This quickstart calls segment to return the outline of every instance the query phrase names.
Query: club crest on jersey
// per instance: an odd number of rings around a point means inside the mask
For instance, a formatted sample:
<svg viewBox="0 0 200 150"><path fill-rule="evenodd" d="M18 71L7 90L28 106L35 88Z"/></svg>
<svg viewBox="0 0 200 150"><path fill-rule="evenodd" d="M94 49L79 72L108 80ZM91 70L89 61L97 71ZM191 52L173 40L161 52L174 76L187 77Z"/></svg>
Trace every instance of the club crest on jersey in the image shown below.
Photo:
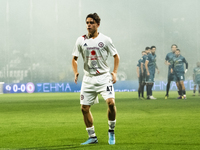
<svg viewBox="0 0 200 150"><path fill-rule="evenodd" d="M85 43L84 46L87 46L87 43Z"/></svg>
<svg viewBox="0 0 200 150"><path fill-rule="evenodd" d="M84 95L81 95L81 100L83 100L84 99Z"/></svg>
<svg viewBox="0 0 200 150"><path fill-rule="evenodd" d="M104 43L102 42L101 42L97 45L101 48L104 47Z"/></svg>

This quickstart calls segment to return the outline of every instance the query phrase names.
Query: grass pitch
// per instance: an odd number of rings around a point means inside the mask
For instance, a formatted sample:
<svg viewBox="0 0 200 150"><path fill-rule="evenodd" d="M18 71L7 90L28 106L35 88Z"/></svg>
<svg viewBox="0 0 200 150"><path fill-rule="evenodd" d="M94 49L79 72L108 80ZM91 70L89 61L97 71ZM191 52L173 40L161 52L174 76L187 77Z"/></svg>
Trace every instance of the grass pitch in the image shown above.
<svg viewBox="0 0 200 150"><path fill-rule="evenodd" d="M123 150L131 149L138 150L200 150L200 96L192 96L192 92L187 92L187 100L176 100L177 92L170 92L170 98L166 100L164 98L165 92L154 92L154 97L159 98L156 100L137 100L137 92L126 92L124 93L116 93L117 121L115 132L116 136L116 145L108 145L108 137L107 133L108 129L107 118L107 106L103 99L100 97L100 104L93 105L91 109L94 119L94 124L99 143L93 145L81 146L80 143L85 142L88 137L85 127L80 109L79 98L79 93L60 93L40 94L8 94L0 95L0 149L33 149L41 150L46 149L52 150L63 149L80 149L91 150L89 149L102 150L116 149Z"/></svg>

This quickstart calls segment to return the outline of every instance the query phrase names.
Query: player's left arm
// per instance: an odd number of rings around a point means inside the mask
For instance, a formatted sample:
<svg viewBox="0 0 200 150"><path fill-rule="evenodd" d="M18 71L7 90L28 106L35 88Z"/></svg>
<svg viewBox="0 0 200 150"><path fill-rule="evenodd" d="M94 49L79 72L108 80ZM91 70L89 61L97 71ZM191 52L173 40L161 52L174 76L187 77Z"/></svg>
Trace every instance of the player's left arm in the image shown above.
<svg viewBox="0 0 200 150"><path fill-rule="evenodd" d="M116 84L117 72L119 64L120 58L115 47L114 46L111 39L109 38L108 37L106 43L108 51L114 58L114 68L112 74L111 72L112 78L113 85L115 82Z"/></svg>
<svg viewBox="0 0 200 150"><path fill-rule="evenodd" d="M118 54L116 54L112 57L114 57L114 68L112 74L111 72L112 78L113 83L116 83L117 73L118 68L119 64L120 58Z"/></svg>
<svg viewBox="0 0 200 150"><path fill-rule="evenodd" d="M139 72L139 68L138 65L136 69L137 75L138 79L140 76Z"/></svg>
<svg viewBox="0 0 200 150"><path fill-rule="evenodd" d="M186 64L186 68L185 73L187 73L188 69L188 63L184 57L184 63Z"/></svg>
<svg viewBox="0 0 200 150"><path fill-rule="evenodd" d="M174 61L172 61L171 68L171 73L173 73L174 65Z"/></svg>
<svg viewBox="0 0 200 150"><path fill-rule="evenodd" d="M143 62L141 62L141 67L140 65L142 74L143 76L144 71L143 66Z"/></svg>
<svg viewBox="0 0 200 150"><path fill-rule="evenodd" d="M157 73L159 74L160 71L159 70L157 64L156 65Z"/></svg>

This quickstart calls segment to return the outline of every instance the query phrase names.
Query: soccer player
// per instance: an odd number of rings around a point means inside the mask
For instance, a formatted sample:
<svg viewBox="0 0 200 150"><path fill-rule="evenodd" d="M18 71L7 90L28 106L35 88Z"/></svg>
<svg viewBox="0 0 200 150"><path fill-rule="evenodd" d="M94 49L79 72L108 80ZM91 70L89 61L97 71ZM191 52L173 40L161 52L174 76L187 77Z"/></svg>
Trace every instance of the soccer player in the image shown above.
<svg viewBox="0 0 200 150"><path fill-rule="evenodd" d="M156 99L156 98L152 96L152 88L154 83L155 69L155 64L154 66L156 56L155 53L155 49L153 46L154 50L153 49L154 53L154 57L151 52L151 48L149 48L147 54L148 52L147 57L147 58L145 62L146 74L147 76L146 77L147 95L147 99Z"/></svg>
<svg viewBox="0 0 200 150"><path fill-rule="evenodd" d="M200 62L197 62L197 67L194 68L193 73L194 71L193 77L194 85L193 96L195 96L196 88L198 84L199 92L199 97L200 95Z"/></svg>
<svg viewBox="0 0 200 150"><path fill-rule="evenodd" d="M115 144L115 137L114 130L116 122L115 92L113 86L116 81L117 72L119 63L119 56L116 49L113 44L111 39L98 31L98 27L100 26L100 18L97 13L87 15L86 20L86 25L88 33L87 35L82 36L77 39L72 55L73 55L72 63L72 67L74 72L75 78L74 80L76 84L79 76L77 65L77 59L81 53L83 59L84 65L84 75L81 88L80 99L81 108L84 120L89 137L87 141L80 144L82 145L98 143L98 141L93 124L93 118L90 109L91 105L98 103L98 94L101 94L107 103L108 107L108 123L109 127L108 134L109 138L108 140L109 144ZM109 73L110 69L107 63L107 59L110 54L114 57L114 68L112 74Z"/></svg>
<svg viewBox="0 0 200 150"><path fill-rule="evenodd" d="M171 73L174 73L174 75L177 87L179 90L179 95L178 99L186 99L186 93L184 83L185 78L184 75L187 72L188 68L188 63L184 57L180 54L180 50L178 48L175 53L175 57L173 57L171 70ZM184 71L184 62L186 64L186 68Z"/></svg>
<svg viewBox="0 0 200 150"><path fill-rule="evenodd" d="M143 60L143 57L138 60L137 68L136 72L137 71L138 80L139 80L138 95L138 99L144 99L144 94L143 96L144 91L142 91L142 85L144 82L144 80L142 74L141 68L142 64L141 64ZM146 55L146 52L144 51L142 51L142 56ZM142 97L139 96L142 94Z"/></svg>
<svg viewBox="0 0 200 150"><path fill-rule="evenodd" d="M145 62L147 58L147 54L150 48L148 47L146 47L145 50L145 55L142 56L141 66L142 80L141 88L142 98L145 99L144 96L144 87L146 84L146 75Z"/></svg>
<svg viewBox="0 0 200 150"><path fill-rule="evenodd" d="M153 58L154 61L153 62L155 70L157 70L157 74L159 74L159 70L157 65L156 62L156 53L155 55L156 50L156 46L152 46L151 48L151 52L154 59ZM154 79L155 77L155 71L154 73ZM153 83L153 85L154 85L154 84Z"/></svg>
<svg viewBox="0 0 200 150"><path fill-rule="evenodd" d="M166 56L165 60L165 64L169 66L168 69L169 67L168 72L168 81L166 89L166 93L165 98L166 100L169 96L170 83L173 81L175 81L174 77L174 73L171 73L171 65L174 55L175 57L175 52L178 47L176 44L173 44L171 47L172 52L168 53Z"/></svg>

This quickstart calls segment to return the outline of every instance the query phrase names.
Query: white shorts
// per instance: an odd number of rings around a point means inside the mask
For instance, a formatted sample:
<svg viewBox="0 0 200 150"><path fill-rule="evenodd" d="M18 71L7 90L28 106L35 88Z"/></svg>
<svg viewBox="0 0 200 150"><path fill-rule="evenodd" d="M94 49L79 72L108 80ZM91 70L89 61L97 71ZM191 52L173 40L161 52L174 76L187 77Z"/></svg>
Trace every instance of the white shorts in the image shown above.
<svg viewBox="0 0 200 150"><path fill-rule="evenodd" d="M109 98L115 98L115 94L113 86L111 74L109 73L105 73L105 74L94 76L86 76L86 74L83 78L81 89L80 98L80 104L85 105L92 105L98 103L99 103L98 98L98 94L102 94L101 95L106 101Z"/></svg>

